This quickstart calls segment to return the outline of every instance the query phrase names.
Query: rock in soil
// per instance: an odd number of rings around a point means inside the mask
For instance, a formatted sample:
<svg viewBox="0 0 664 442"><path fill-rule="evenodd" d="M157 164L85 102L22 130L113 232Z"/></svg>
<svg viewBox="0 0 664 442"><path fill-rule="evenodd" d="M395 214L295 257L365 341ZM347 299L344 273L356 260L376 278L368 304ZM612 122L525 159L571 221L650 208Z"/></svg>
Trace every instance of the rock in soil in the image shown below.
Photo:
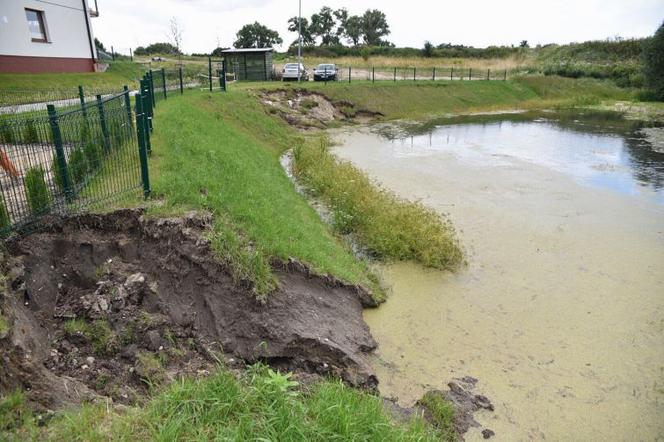
<svg viewBox="0 0 664 442"><path fill-rule="evenodd" d="M9 337L0 341L0 396L19 387L27 391L32 402L48 409L105 395L125 404L143 401L149 385L165 382L182 375L205 376L223 359L231 365L261 361L304 375L336 375L356 386L375 387L377 381L364 356L377 346L362 318L363 305L371 305L370 296L360 287L346 285L331 277L319 276L293 260L275 269L281 286L262 303L254 297L248 284L235 282L227 268L214 257L204 236L212 220L207 216L195 215L171 219L144 218L139 210L125 210L103 215L84 215L58 221L42 231L8 242L9 257L4 264L10 288L0 300L0 309L12 325Z"/></svg>

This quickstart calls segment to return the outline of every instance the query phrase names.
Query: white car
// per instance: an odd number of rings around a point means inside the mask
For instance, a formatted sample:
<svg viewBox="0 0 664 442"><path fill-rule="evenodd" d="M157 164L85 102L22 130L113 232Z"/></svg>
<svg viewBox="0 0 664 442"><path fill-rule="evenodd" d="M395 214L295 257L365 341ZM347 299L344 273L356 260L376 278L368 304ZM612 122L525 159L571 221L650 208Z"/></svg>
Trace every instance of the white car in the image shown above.
<svg viewBox="0 0 664 442"><path fill-rule="evenodd" d="M282 80L287 81L292 80L297 81L299 76L301 81L308 81L308 73L305 66L300 63L287 63L284 67L282 71Z"/></svg>

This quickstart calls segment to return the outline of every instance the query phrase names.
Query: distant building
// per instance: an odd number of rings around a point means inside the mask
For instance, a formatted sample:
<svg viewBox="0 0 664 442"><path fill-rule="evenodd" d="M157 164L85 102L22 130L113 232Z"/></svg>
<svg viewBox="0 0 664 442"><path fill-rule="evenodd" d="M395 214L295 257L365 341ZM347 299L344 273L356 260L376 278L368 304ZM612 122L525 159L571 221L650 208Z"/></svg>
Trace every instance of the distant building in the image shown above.
<svg viewBox="0 0 664 442"><path fill-rule="evenodd" d="M228 49L221 52L225 58L228 73L234 74L237 80L243 80L264 81L272 79L273 68L272 57L273 48L237 48L235 49Z"/></svg>
<svg viewBox="0 0 664 442"><path fill-rule="evenodd" d="M97 56L90 18L98 16L95 0L95 10L90 9L87 0L0 0L0 72L23 72L28 73L51 72L95 72Z"/></svg>

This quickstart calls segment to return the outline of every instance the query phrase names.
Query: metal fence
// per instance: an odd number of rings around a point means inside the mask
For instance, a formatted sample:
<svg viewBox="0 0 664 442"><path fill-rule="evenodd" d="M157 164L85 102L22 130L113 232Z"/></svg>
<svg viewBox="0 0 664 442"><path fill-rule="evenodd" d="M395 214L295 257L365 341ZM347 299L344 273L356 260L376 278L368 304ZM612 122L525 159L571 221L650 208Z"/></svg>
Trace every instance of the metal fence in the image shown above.
<svg viewBox="0 0 664 442"><path fill-rule="evenodd" d="M46 114L32 111L5 116L0 119L0 164L4 170L0 178L0 234L5 235L12 231L20 231L30 227L37 221L50 214L61 215L78 212L128 194L148 194L150 190L147 159L149 113L143 109L143 102L149 100L149 91L136 95L136 109L132 110L130 90L126 86L122 92L105 96L99 94L91 101L82 100L72 108L59 109L53 104L46 105Z"/></svg>

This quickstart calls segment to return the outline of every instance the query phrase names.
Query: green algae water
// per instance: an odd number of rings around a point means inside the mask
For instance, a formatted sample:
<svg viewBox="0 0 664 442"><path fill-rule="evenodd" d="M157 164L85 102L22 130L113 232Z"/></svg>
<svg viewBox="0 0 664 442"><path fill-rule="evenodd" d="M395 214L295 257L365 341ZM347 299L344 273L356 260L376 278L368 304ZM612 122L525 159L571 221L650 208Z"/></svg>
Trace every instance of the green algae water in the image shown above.
<svg viewBox="0 0 664 442"><path fill-rule="evenodd" d="M381 271L393 290L387 303L364 314L379 345L374 363L382 395L396 397L402 405L412 405L428 388L444 388L452 379L470 375L480 380L476 391L492 398L495 412L482 411L476 417L482 425L495 431L494 440L663 440L664 434L664 154L648 134L660 129L626 121L616 114L543 113L465 117L420 124L395 124L332 132L339 144L334 154L355 164L384 186L405 198L416 199L450 217L465 248L469 265L455 274L424 269L412 263L387 264ZM467 433L466 440L482 440L478 428Z"/></svg>

